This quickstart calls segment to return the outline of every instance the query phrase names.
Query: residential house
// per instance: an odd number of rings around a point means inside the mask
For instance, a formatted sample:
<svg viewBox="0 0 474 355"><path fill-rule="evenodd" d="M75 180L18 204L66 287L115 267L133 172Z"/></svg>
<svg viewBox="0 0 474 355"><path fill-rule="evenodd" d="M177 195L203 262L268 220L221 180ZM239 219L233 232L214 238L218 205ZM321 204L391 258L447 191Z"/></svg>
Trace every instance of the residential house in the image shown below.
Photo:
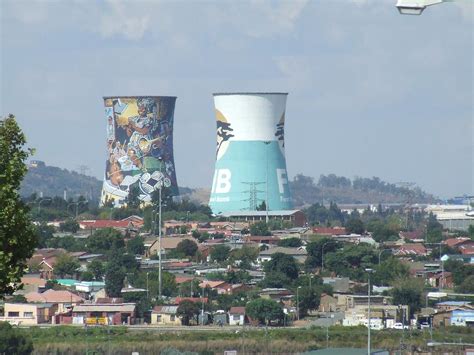
<svg viewBox="0 0 474 355"><path fill-rule="evenodd" d="M48 303L57 305L57 314L65 313L69 312L73 306L84 302L84 298L81 297L69 291L65 290L56 290L50 289L42 293L35 292L31 292L25 295L26 300L30 303Z"/></svg>
<svg viewBox="0 0 474 355"><path fill-rule="evenodd" d="M335 312L339 310L337 306L337 297L334 297L325 293L322 293L320 299L320 304L318 310L321 312Z"/></svg>
<svg viewBox="0 0 474 355"><path fill-rule="evenodd" d="M314 227L313 230L314 234L325 236L332 236L343 235L347 234L346 228L342 227L321 227L317 226L319 227Z"/></svg>
<svg viewBox="0 0 474 355"><path fill-rule="evenodd" d="M274 301L288 305L292 303L292 299L294 298L294 293L285 288L264 288L258 293L261 298L274 300Z"/></svg>
<svg viewBox="0 0 474 355"><path fill-rule="evenodd" d="M449 323L453 326L461 326L474 327L474 310L463 310L457 309L459 310L452 310L451 323Z"/></svg>
<svg viewBox="0 0 474 355"><path fill-rule="evenodd" d="M350 288L350 279L347 277L323 277L323 284L327 284L330 285L335 293L348 293Z"/></svg>
<svg viewBox="0 0 474 355"><path fill-rule="evenodd" d="M72 311L73 319L73 324L83 324L94 325L98 324L103 325L111 325L134 324L135 320L135 310L136 306L135 303L93 303L87 304L85 303L74 306Z"/></svg>
<svg viewBox="0 0 474 355"><path fill-rule="evenodd" d="M298 210L274 210L272 211L246 211L226 212L221 214L220 216L227 218L232 221L238 221L240 222L245 221L251 223L255 223L261 221L265 221L267 217L269 220L283 221L288 222L297 227L301 227L305 226L307 221L305 215L302 211Z"/></svg>
<svg viewBox="0 0 474 355"><path fill-rule="evenodd" d="M21 278L21 282L23 285L23 287L21 291L25 293L32 292L43 292L46 286L46 280L42 278L39 277L39 275L26 274Z"/></svg>
<svg viewBox="0 0 474 355"><path fill-rule="evenodd" d="M449 311L457 309L469 309L474 310L474 306L470 306L470 302L464 301L446 301L442 302L436 303L436 309L439 311Z"/></svg>
<svg viewBox="0 0 474 355"><path fill-rule="evenodd" d="M423 230L417 230L415 231L403 231L399 232L399 234L400 238L401 238L407 242L414 243L423 243L425 234Z"/></svg>
<svg viewBox="0 0 474 355"><path fill-rule="evenodd" d="M204 289L208 287L212 290L216 290L218 294L232 294L240 292L247 290L247 286L243 284L239 283L240 284L231 284L224 281L213 281L203 280L199 285L200 288L204 288Z"/></svg>
<svg viewBox="0 0 474 355"><path fill-rule="evenodd" d="M417 243L408 243L403 245L402 245L397 249L393 251L393 255L398 256L424 256L428 255L427 250L423 244Z"/></svg>
<svg viewBox="0 0 474 355"><path fill-rule="evenodd" d="M6 302L4 305L4 316L0 317L0 321L4 321L14 325L33 325L50 323L53 315L57 309L56 305L49 303L40 303L36 304L22 303L12 303Z"/></svg>
<svg viewBox="0 0 474 355"><path fill-rule="evenodd" d="M164 255L171 250L176 249L179 243L184 240L190 240L196 242L194 238L190 236L186 236L182 237L161 237L161 245L162 255ZM149 257L153 255L158 255L159 247L158 238L154 237L155 240L149 244L149 247L146 253L147 256Z"/></svg>
<svg viewBox="0 0 474 355"><path fill-rule="evenodd" d="M177 316L177 312L178 306L176 305L164 305L160 306L155 306L152 311L151 316L151 324L158 325L181 325L181 319Z"/></svg>
<svg viewBox="0 0 474 355"><path fill-rule="evenodd" d="M143 218L136 216L130 216L121 220L113 220L109 219L103 220L87 220L79 221L79 225L81 229L92 230L108 228L116 229L124 232L127 231L133 231L137 232L144 224Z"/></svg>
<svg viewBox="0 0 474 355"><path fill-rule="evenodd" d="M296 261L303 265L307 257L307 251L302 247L297 248L285 247L273 247L266 250L260 251L257 261L260 263L271 260L273 255L277 253L282 253L294 257Z"/></svg>
<svg viewBox="0 0 474 355"><path fill-rule="evenodd" d="M371 304L370 309L370 320L372 329L376 329L393 328L394 324L400 322L408 325L410 320L409 315L409 308L407 305L403 305ZM368 304L360 305L360 304L346 310L343 322L343 326L349 326L368 325Z"/></svg>
<svg viewBox="0 0 474 355"><path fill-rule="evenodd" d="M237 325L237 326L246 324L247 320L245 307L231 307L228 313L229 317L229 325Z"/></svg>

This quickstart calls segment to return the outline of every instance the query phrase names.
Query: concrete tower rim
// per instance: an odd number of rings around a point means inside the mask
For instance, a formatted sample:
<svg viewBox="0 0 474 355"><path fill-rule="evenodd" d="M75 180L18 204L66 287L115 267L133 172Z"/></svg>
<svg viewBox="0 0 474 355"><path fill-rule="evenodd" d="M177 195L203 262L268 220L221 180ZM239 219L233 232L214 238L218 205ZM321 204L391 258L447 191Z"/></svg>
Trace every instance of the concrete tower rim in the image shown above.
<svg viewBox="0 0 474 355"><path fill-rule="evenodd" d="M248 96L267 95L281 95L288 96L289 93L285 92L217 92L219 93L215 93L211 94L215 97L216 96L231 96L235 95L244 96Z"/></svg>

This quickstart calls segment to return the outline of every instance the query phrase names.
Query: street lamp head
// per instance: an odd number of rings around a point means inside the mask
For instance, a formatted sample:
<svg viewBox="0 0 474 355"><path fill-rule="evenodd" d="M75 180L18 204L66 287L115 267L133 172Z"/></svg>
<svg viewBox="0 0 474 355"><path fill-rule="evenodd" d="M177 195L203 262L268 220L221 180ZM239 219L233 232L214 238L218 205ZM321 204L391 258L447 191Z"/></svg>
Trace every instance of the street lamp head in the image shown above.
<svg viewBox="0 0 474 355"><path fill-rule="evenodd" d="M447 1L445 0L398 0L396 6L400 13L404 15L421 15L427 6L438 4Z"/></svg>
<svg viewBox="0 0 474 355"><path fill-rule="evenodd" d="M374 273L375 271L371 268L367 268L364 270L368 273Z"/></svg>

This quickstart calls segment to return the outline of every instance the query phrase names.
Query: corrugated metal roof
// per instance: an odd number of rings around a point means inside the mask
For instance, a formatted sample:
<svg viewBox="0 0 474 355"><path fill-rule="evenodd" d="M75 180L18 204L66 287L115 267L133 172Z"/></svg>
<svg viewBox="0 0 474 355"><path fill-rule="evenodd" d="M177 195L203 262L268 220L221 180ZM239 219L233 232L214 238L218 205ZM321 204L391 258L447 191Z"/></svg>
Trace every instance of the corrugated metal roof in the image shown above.
<svg viewBox="0 0 474 355"><path fill-rule="evenodd" d="M267 211L236 211L232 212L225 212L220 215L224 217L228 217L251 216L255 216L255 217L259 216L263 217L267 215ZM272 211L268 211L268 216L289 216L295 214L296 212L300 212L300 210L276 210Z"/></svg>
<svg viewBox="0 0 474 355"><path fill-rule="evenodd" d="M78 305L73 307L73 312L134 312L136 305L133 303L129 303L125 304L84 304Z"/></svg>

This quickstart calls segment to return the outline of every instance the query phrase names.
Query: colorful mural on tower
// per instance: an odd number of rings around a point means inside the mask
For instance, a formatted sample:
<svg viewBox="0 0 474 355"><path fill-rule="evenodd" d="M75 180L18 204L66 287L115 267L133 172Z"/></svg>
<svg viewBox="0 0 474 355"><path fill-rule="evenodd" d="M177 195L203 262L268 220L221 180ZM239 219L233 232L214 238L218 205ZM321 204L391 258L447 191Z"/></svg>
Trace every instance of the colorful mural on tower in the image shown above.
<svg viewBox="0 0 474 355"><path fill-rule="evenodd" d="M112 200L114 206L118 207L127 203L127 198L132 190L143 203L151 202L151 195L161 185L168 189L174 196L178 195L178 190L173 153L173 122L176 97L141 96L139 97L104 97L105 111L107 123L107 159L101 199L102 206Z"/></svg>

